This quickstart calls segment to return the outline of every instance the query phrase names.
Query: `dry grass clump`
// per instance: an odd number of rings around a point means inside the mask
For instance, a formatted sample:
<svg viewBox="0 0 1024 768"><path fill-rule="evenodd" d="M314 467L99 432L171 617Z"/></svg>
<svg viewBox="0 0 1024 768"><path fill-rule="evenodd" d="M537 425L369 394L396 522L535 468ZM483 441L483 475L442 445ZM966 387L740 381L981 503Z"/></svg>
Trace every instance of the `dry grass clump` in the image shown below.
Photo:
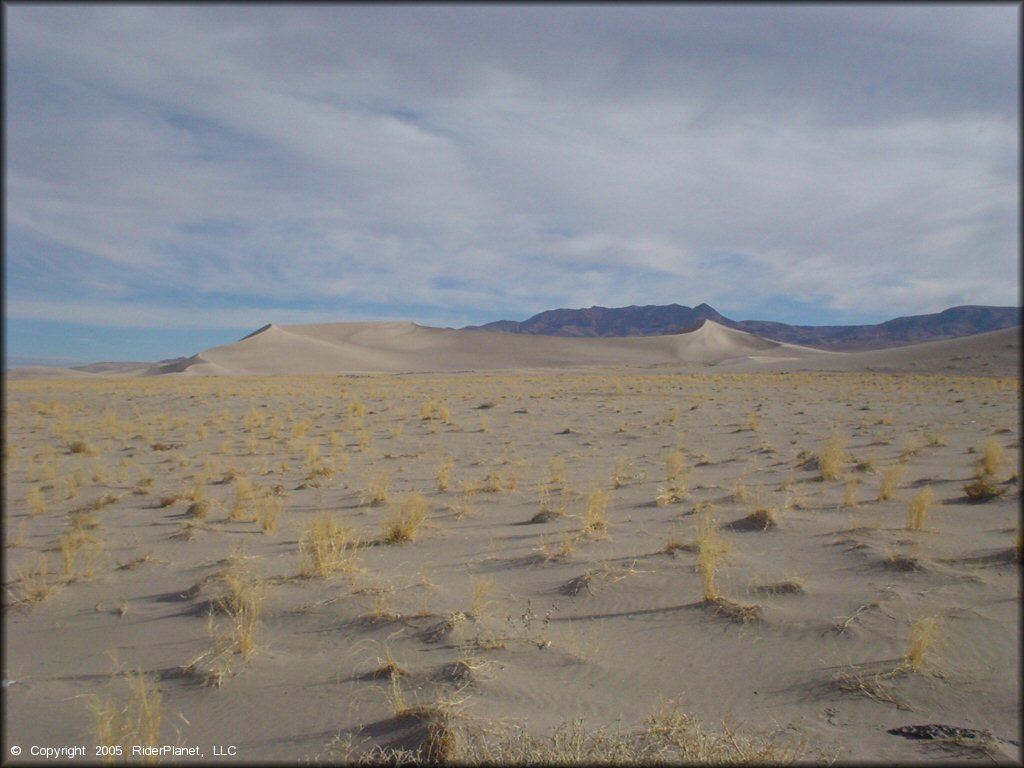
<svg viewBox="0 0 1024 768"><path fill-rule="evenodd" d="M698 520L697 529L697 542L698 552L697 567L702 582L703 592L705 602L713 602L719 598L715 580L717 570L728 554L729 544L719 536L717 523L710 515L705 514Z"/></svg>
<svg viewBox="0 0 1024 768"><path fill-rule="evenodd" d="M910 500L908 507L908 519L907 528L917 530L923 529L925 524L930 507L935 503L935 494L930 486L922 489Z"/></svg>
<svg viewBox="0 0 1024 768"><path fill-rule="evenodd" d="M748 531L752 530L765 531L778 527L778 515L775 509L770 507L758 507L745 517L727 524L727 528L731 530L741 530Z"/></svg>
<svg viewBox="0 0 1024 768"><path fill-rule="evenodd" d="M655 498L655 503L660 507L665 507L669 505L683 501L686 495L686 488L681 482L667 486L659 486L657 494Z"/></svg>
<svg viewBox="0 0 1024 768"><path fill-rule="evenodd" d="M68 442L66 446L69 453L74 454L81 454L92 457L98 455L99 452L97 448L86 440L82 439L79 439Z"/></svg>
<svg viewBox="0 0 1024 768"><path fill-rule="evenodd" d="M969 483L964 486L964 491L970 503L980 503L989 501L1002 495L1007 492L1007 487L998 485L993 480L991 476L983 474L977 477Z"/></svg>
<svg viewBox="0 0 1024 768"><path fill-rule="evenodd" d="M447 491L449 487L451 474L454 467L454 460L448 456L439 463L436 471L437 487L438 492L443 492Z"/></svg>
<svg viewBox="0 0 1024 768"><path fill-rule="evenodd" d="M882 501L894 498L896 493L897 488L902 478L904 470L903 466L898 464L894 464L882 470L878 500Z"/></svg>
<svg viewBox="0 0 1024 768"><path fill-rule="evenodd" d="M577 547L578 541L567 532L563 532L560 537L557 545L550 544L546 536L542 536L541 542L537 550L541 558L545 563L553 561L563 561L569 558L575 551Z"/></svg>
<svg viewBox="0 0 1024 768"><path fill-rule="evenodd" d="M392 543L412 541L416 538L418 531L429 515L429 507L425 498L422 493L415 491L407 496L400 502L398 510L383 522L383 534L385 542Z"/></svg>
<svg viewBox="0 0 1024 768"><path fill-rule="evenodd" d="M667 455L665 459L666 473L666 481L671 484L681 480L684 472L684 457L682 452L677 450Z"/></svg>
<svg viewBox="0 0 1024 768"><path fill-rule="evenodd" d="M132 747L152 746L162 744L160 736L162 716L160 691L147 680L140 670L125 677L130 693L124 701L94 697L89 701L93 722L93 742L98 745L122 747L122 754L120 758L111 755L104 758L105 762L125 761L132 753Z"/></svg>
<svg viewBox="0 0 1024 768"><path fill-rule="evenodd" d="M927 651L931 648L935 639L939 625L938 617L926 617L917 620L912 624L909 639L903 656L904 662L911 671L917 672L922 669Z"/></svg>
<svg viewBox="0 0 1024 768"><path fill-rule="evenodd" d="M702 764L729 765L790 764L811 758L806 738L795 736L783 728L742 735L724 723L721 731L710 730L682 710L676 702L669 703L648 717L642 728L631 731L602 729L588 731L582 718L564 722L545 738L530 736L524 726L494 726L465 737L453 758L458 762L469 764L542 765L586 765L605 764L628 765L677 764L689 765Z"/></svg>
<svg viewBox="0 0 1024 768"><path fill-rule="evenodd" d="M594 489L587 495L587 503L584 513L581 534L593 538L601 538L606 536L609 524L607 511L608 501L608 493L602 489Z"/></svg>
<svg viewBox="0 0 1024 768"><path fill-rule="evenodd" d="M47 510L47 505L41 489L38 487L33 487L26 493L25 500L26 505L29 509L32 515L43 515Z"/></svg>
<svg viewBox="0 0 1024 768"><path fill-rule="evenodd" d="M985 441L982 447L981 457L978 461L978 470L977 474L981 476L985 475L992 476L996 475L1003 467L1005 460L1005 453L1002 445L997 438L992 437Z"/></svg>
<svg viewBox="0 0 1024 768"><path fill-rule="evenodd" d="M231 622L230 630L227 636L221 636L221 645L229 652L249 655L257 648L257 636L264 604L265 594L263 583L254 577L249 570L244 557L240 553L232 555L228 566L220 576L228 591L216 600L216 605L220 612L228 616Z"/></svg>
<svg viewBox="0 0 1024 768"><path fill-rule="evenodd" d="M12 605L23 608L27 608L49 597L56 589L58 585L49 580L49 560L45 554L40 553L35 566L27 569L19 568L16 573L16 579L8 589L13 599Z"/></svg>
<svg viewBox="0 0 1024 768"><path fill-rule="evenodd" d="M254 490L251 482L248 477L241 475L233 478L233 500L229 515L229 518L234 521L245 519L245 513L251 507L254 496Z"/></svg>
<svg viewBox="0 0 1024 768"><path fill-rule="evenodd" d="M59 548L62 556L64 568L64 576L70 580L79 576L90 578L94 575L96 559L102 549L100 540L86 532L81 528L72 527L59 536Z"/></svg>
<svg viewBox="0 0 1024 768"><path fill-rule="evenodd" d="M487 597L493 592L495 584L493 579L489 577L471 577L470 582L472 593L472 602L470 611L467 615L471 618L478 618L482 616L487 607L491 602Z"/></svg>
<svg viewBox="0 0 1024 768"><path fill-rule="evenodd" d="M350 572L355 571L356 543L347 529L326 512L312 519L299 543L301 559L300 574L309 577L314 576L324 578L337 571Z"/></svg>
<svg viewBox="0 0 1024 768"><path fill-rule="evenodd" d="M848 474L844 478L844 493L841 506L845 508L855 507L858 505L857 496L857 486L859 481L856 475Z"/></svg>
<svg viewBox="0 0 1024 768"><path fill-rule="evenodd" d="M976 463L973 481L964 486L964 491L970 503L980 503L989 501L1002 495L1008 490L1008 486L997 484L994 476L1001 468L1005 461L1004 450L1001 443L995 438L989 438L982 447L981 456Z"/></svg>
<svg viewBox="0 0 1024 768"><path fill-rule="evenodd" d="M379 506L387 503L389 498L390 474L387 470L381 472L372 479L365 490L361 493L361 504L371 506Z"/></svg>
<svg viewBox="0 0 1024 768"><path fill-rule="evenodd" d="M631 466L630 462L626 457L618 456L615 461L613 476L613 488L618 489L626 485L632 477L630 470Z"/></svg>
<svg viewBox="0 0 1024 768"><path fill-rule="evenodd" d="M553 485L558 485L563 482L565 469L565 462L563 458L559 456L552 456L549 461L549 482Z"/></svg>
<svg viewBox="0 0 1024 768"><path fill-rule="evenodd" d="M838 428L834 428L828 438L822 443L816 455L821 479L827 481L839 479L842 474L842 466L846 456L846 442Z"/></svg>

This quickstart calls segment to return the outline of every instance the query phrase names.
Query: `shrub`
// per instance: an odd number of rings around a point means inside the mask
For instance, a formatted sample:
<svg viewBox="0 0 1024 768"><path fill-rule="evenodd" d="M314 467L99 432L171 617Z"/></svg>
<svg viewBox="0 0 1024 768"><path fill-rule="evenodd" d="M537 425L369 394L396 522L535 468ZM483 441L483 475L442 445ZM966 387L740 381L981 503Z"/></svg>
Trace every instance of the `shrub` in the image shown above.
<svg viewBox="0 0 1024 768"><path fill-rule="evenodd" d="M925 487L912 498L908 506L908 528L918 530L924 527L929 509L935 500L935 494L931 487Z"/></svg>
<svg viewBox="0 0 1024 768"><path fill-rule="evenodd" d="M389 543L395 543L415 540L418 531L429 515L428 505L422 493L415 491L401 501L398 511L384 521L383 528L384 540Z"/></svg>

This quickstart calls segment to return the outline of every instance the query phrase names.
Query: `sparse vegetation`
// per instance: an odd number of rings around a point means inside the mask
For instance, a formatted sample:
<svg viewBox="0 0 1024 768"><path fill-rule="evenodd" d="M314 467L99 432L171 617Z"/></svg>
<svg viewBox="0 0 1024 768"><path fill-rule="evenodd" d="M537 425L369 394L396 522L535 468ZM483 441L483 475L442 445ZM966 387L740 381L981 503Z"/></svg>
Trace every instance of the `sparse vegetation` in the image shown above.
<svg viewBox="0 0 1024 768"><path fill-rule="evenodd" d="M581 534L593 538L601 538L607 535L609 524L607 511L608 503L608 493L602 489L594 489L587 495L587 502L583 517L583 523L581 529Z"/></svg>
<svg viewBox="0 0 1024 768"><path fill-rule="evenodd" d="M132 755L132 747L141 747L161 744L162 697L158 688L140 670L124 676L130 691L124 700L94 696L90 701L93 724L93 736L95 744L121 747L122 761L125 755ZM112 754L105 757L105 762L121 762ZM156 758L148 757L143 762L155 762Z"/></svg>
<svg viewBox="0 0 1024 768"><path fill-rule="evenodd" d="M398 510L383 522L383 532L384 540L389 543L396 543L412 541L417 537L419 530L426 520L429 514L429 508L425 497L419 492L413 492L401 500Z"/></svg>
<svg viewBox="0 0 1024 768"><path fill-rule="evenodd" d="M935 494L931 487L923 487L911 500L908 506L908 522L907 527L911 529L919 530L924 528L928 513L930 508L935 502Z"/></svg>
<svg viewBox="0 0 1024 768"><path fill-rule="evenodd" d="M822 444L817 452L818 466L821 479L827 481L839 479L842 475L842 468L846 458L846 441L838 428L834 428L829 436Z"/></svg>
<svg viewBox="0 0 1024 768"><path fill-rule="evenodd" d="M355 569L356 543L350 531L328 513L322 513L311 521L300 541L300 551L302 558L301 575L326 578L336 571L351 572Z"/></svg>
<svg viewBox="0 0 1024 768"><path fill-rule="evenodd" d="M881 481L878 499L882 501L893 499L904 472L903 466L898 464L894 464L882 470Z"/></svg>

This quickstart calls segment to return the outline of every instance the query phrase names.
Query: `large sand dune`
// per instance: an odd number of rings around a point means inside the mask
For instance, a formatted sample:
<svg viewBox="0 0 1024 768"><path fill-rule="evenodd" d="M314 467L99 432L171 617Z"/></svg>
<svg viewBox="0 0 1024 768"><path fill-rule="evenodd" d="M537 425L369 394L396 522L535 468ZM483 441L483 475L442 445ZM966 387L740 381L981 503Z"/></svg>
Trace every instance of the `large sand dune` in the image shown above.
<svg viewBox="0 0 1024 768"><path fill-rule="evenodd" d="M583 339L433 328L407 322L379 323L343 323L283 326L269 325L238 342L207 350L181 363L153 370L157 373L185 373L193 375L292 374L347 372L429 372L606 365L650 366L672 364L714 365L762 359L767 360L817 358L834 354L772 341L706 321L700 328L688 333L654 337Z"/></svg>

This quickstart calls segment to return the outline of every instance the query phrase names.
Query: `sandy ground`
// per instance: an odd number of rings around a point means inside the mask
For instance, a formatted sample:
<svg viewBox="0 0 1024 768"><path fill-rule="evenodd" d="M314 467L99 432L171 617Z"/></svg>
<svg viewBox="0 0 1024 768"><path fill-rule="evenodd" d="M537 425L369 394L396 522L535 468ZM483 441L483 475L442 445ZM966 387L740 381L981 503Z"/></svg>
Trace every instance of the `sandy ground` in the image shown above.
<svg viewBox="0 0 1024 768"><path fill-rule="evenodd" d="M895 364L893 355L844 362L842 373L797 370L805 353L714 338L693 361L565 368L365 375L81 377L6 381L5 476L4 756L12 764L31 761L29 747L84 746L90 759L133 700L127 673L138 671L160 698L158 733L143 742L198 748L206 762L233 746L235 760L288 762L354 759L374 746L418 747L438 712L466 744L520 727L539 738L577 717L588 732L636 731L650 714L673 706L710 731L773 735L808 759L923 761L981 757L1005 763L1020 761L1020 620L1019 421L1018 336L998 335L971 344L958 363L981 371L914 372L953 361L948 348L903 351L902 372L855 370ZM950 741L905 739L886 730L920 723L988 730L992 739ZM994 499L971 504L964 493L988 450ZM401 512L427 514L409 541L387 542L388 522ZM325 518L346 531L316 562L310 526ZM908 509L926 488L934 494L921 528L909 528ZM206 355L204 365L241 365L238 349ZM720 551L709 601L706 565ZM747 518L760 510L776 524L767 530ZM892 496L878 498L888 472Z"/></svg>

